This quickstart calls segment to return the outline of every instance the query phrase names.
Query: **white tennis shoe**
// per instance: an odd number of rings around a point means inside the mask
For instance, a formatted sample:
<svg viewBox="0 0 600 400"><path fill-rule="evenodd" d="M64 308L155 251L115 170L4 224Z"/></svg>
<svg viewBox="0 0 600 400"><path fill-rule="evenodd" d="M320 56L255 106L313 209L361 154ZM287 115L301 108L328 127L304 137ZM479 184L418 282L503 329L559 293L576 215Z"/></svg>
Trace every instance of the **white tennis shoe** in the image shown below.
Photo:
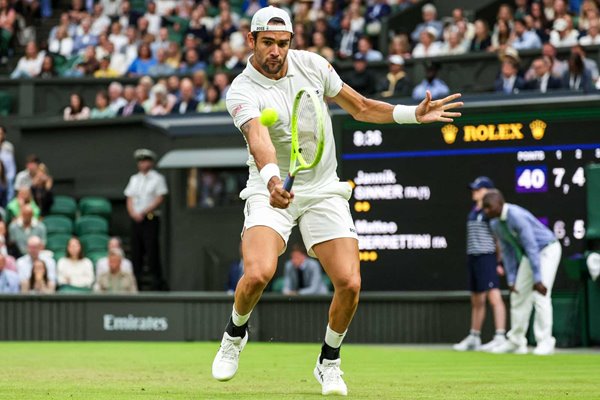
<svg viewBox="0 0 600 400"><path fill-rule="evenodd" d="M453 345L453 349L456 351L476 351L480 350L481 346L481 337L469 334L468 336L464 338L461 342Z"/></svg>
<svg viewBox="0 0 600 400"><path fill-rule="evenodd" d="M314 375L317 380L322 386L322 395L336 395L347 396L347 387L342 377L343 373L340 368L341 359L335 360L323 359L323 363L320 363L318 358L314 371Z"/></svg>
<svg viewBox="0 0 600 400"><path fill-rule="evenodd" d="M493 351L493 349L500 346L504 344L507 340L505 336L497 333L491 341L485 344L480 347L480 350L485 352L489 352Z"/></svg>
<svg viewBox="0 0 600 400"><path fill-rule="evenodd" d="M493 348L490 352L496 354L504 354L508 353L517 354L523 355L528 353L527 345L518 345L513 342L507 339L506 342L498 346Z"/></svg>
<svg viewBox="0 0 600 400"><path fill-rule="evenodd" d="M214 378L220 381L226 381L232 379L237 372L240 354L248 340L249 334L247 330L245 335L243 338L237 337L232 337L226 332L224 333L220 348L213 362L212 369L212 374Z"/></svg>

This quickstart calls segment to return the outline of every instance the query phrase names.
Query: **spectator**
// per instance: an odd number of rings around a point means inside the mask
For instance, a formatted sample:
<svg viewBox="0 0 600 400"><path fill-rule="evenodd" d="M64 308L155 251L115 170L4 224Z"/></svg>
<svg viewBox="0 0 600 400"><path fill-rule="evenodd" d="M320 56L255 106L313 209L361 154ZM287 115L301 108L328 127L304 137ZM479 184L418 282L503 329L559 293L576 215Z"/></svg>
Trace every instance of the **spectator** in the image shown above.
<svg viewBox="0 0 600 400"><path fill-rule="evenodd" d="M323 280L321 267L317 260L308 257L303 246L299 244L294 244L291 249L290 258L285 264L284 271L284 282L283 294L290 295L324 294L328 293L328 289Z"/></svg>
<svg viewBox="0 0 600 400"><path fill-rule="evenodd" d="M367 7L366 14L366 31L370 36L374 36L379 34L381 30L381 21L386 17L390 15L392 10L387 0L376 0Z"/></svg>
<svg viewBox="0 0 600 400"><path fill-rule="evenodd" d="M412 57L415 58L432 57L437 56L441 54L442 44L439 42L435 41L438 34L433 27L428 27L420 32L420 39L419 43L415 46L412 53Z"/></svg>
<svg viewBox="0 0 600 400"><path fill-rule="evenodd" d="M404 59L399 55L391 55L388 59L389 70L385 77L378 83L378 90L381 94L382 97L401 97L410 96L412 86L404 70Z"/></svg>
<svg viewBox="0 0 600 400"><path fill-rule="evenodd" d="M116 115L121 108L125 106L127 102L122 96L123 90L123 86L118 82L111 82L108 88L109 102L110 100L109 107Z"/></svg>
<svg viewBox="0 0 600 400"><path fill-rule="evenodd" d="M99 63L96 57L96 52L94 46L88 46L84 51L83 57L81 62L77 63L76 68L73 74L75 76L93 76L95 72L99 69Z"/></svg>
<svg viewBox="0 0 600 400"><path fill-rule="evenodd" d="M95 107L92 109L90 117L91 119L95 119L112 118L116 116L116 112L109 107L109 97L106 91L101 90L96 94L95 103Z"/></svg>
<svg viewBox="0 0 600 400"><path fill-rule="evenodd" d="M72 0L69 10L69 16L75 23L79 24L83 20L89 16L88 11L86 8L83 0Z"/></svg>
<svg viewBox="0 0 600 400"><path fill-rule="evenodd" d="M179 68L179 74L186 75L190 75L199 70L205 70L207 66L205 62L199 60L198 52L194 49L188 49L186 52L186 59L181 64Z"/></svg>
<svg viewBox="0 0 600 400"><path fill-rule="evenodd" d="M19 274L16 272L7 268L6 267L6 261L4 255L0 254L0 293L18 293L20 288L19 279Z"/></svg>
<svg viewBox="0 0 600 400"><path fill-rule="evenodd" d="M551 293L562 251L560 244L552 232L528 211L516 205L506 203L501 193L497 191L489 191L483 199L483 210L487 217L493 220L490 223L492 231L499 241L510 293L511 311L511 329L507 335L509 341L491 350L495 353L514 353L523 354L527 353L527 343L526 334L534 306L536 311L533 326L537 345L533 353L537 355L549 355L554 353L555 339L552 335L552 310Z"/></svg>
<svg viewBox="0 0 600 400"><path fill-rule="evenodd" d="M518 93L525 88L525 80L518 75L518 63L513 59L509 57L503 57L500 76L496 80L494 86L496 92L501 92L507 94Z"/></svg>
<svg viewBox="0 0 600 400"><path fill-rule="evenodd" d="M16 197L11 200L8 204L6 209L8 213L6 220L10 222L12 219L20 216L22 208L26 205L30 205L33 211L33 215L36 219L40 217L41 212L38 206L35 202L32 197L31 190L30 186L23 186L21 187L17 187L17 193Z"/></svg>
<svg viewBox="0 0 600 400"><path fill-rule="evenodd" d="M82 97L77 93L72 93L70 97L70 104L64 110L63 114L63 118L65 121L82 120L89 119L90 115L90 109L86 106Z"/></svg>
<svg viewBox="0 0 600 400"><path fill-rule="evenodd" d="M376 89L376 79L373 73L367 69L367 63L365 55L362 53L355 53L353 64L353 69L346 74L343 81L346 83L359 93L363 95L368 95L373 93Z"/></svg>
<svg viewBox="0 0 600 400"><path fill-rule="evenodd" d="M224 72L219 72L214 75L213 80L214 85L220 90L220 95L222 99L225 99L230 86L230 83L228 74Z"/></svg>
<svg viewBox="0 0 600 400"><path fill-rule="evenodd" d="M508 46L511 34L511 28L509 22L502 20L498 20L491 38L491 42L492 44L489 50L496 51L501 51Z"/></svg>
<svg viewBox="0 0 600 400"><path fill-rule="evenodd" d="M586 35L579 39L579 44L583 46L597 45L600 44L600 28L599 30L600 23L600 19L594 19L589 21Z"/></svg>
<svg viewBox="0 0 600 400"><path fill-rule="evenodd" d="M452 18L451 23L447 25L444 29L443 34L443 40L447 42L450 32L456 30L461 33L461 36L463 36L465 41L465 47L468 47L475 35L475 27L473 23L470 23L464 14L464 10L458 7L453 9L452 14Z"/></svg>
<svg viewBox="0 0 600 400"><path fill-rule="evenodd" d="M579 55L582 59L586 70L590 73L592 81L597 81L599 77L599 73L598 64L593 60L587 57L585 49L580 45L576 45L571 48L571 55L575 54Z"/></svg>
<svg viewBox="0 0 600 400"><path fill-rule="evenodd" d="M363 13L361 9L360 3L355 1L351 2L347 10L347 13L350 17L350 29L358 35L362 35L364 31L365 25L365 18L363 17Z"/></svg>
<svg viewBox="0 0 600 400"><path fill-rule="evenodd" d="M138 103L136 93L136 87L129 85L127 85L124 90L124 97L127 103L127 104L120 108L117 115L122 116L128 116L136 114L145 114L144 108Z"/></svg>
<svg viewBox="0 0 600 400"><path fill-rule="evenodd" d="M37 236L41 239L42 243L46 243L46 228L44 224L36 218L33 217L33 208L29 205L23 205L21 208L21 214L10 223L9 228L9 234L12 244L16 245L19 251L19 255L23 255L27 253L27 247L28 239L33 236Z"/></svg>
<svg viewBox="0 0 600 400"><path fill-rule="evenodd" d="M549 24L541 4L538 2L532 2L530 8L530 15L526 18L531 18L531 26L543 43L546 43L549 39L549 32L550 34Z"/></svg>
<svg viewBox="0 0 600 400"><path fill-rule="evenodd" d="M173 74L176 70L167 63L167 51L162 48L158 48L156 52L156 64L150 67L148 72L150 76L156 77L157 76L165 76Z"/></svg>
<svg viewBox="0 0 600 400"><path fill-rule="evenodd" d="M131 271L124 270L123 266L123 253L121 249L110 249L107 260L107 271L103 272L98 272L98 276L94 291L106 293L137 293L138 290L136 280Z"/></svg>
<svg viewBox="0 0 600 400"><path fill-rule="evenodd" d="M37 77L44 79L49 79L53 78L57 76L54 65L54 59L51 55L46 55L43 60L42 65L42 67L40 73Z"/></svg>
<svg viewBox="0 0 600 400"><path fill-rule="evenodd" d="M341 59L347 59L352 57L357 47L358 40L359 36L358 32L351 29L351 23L350 14L345 14L340 23L340 28L341 28L336 37L335 42L336 43L335 48L338 49L337 55ZM300 36L297 33L296 36Z"/></svg>
<svg viewBox="0 0 600 400"><path fill-rule="evenodd" d="M225 100L220 97L220 92L217 87L213 85L209 85L206 90L205 101L199 103L197 107L197 111L204 113L213 112L226 111L226 107Z"/></svg>
<svg viewBox="0 0 600 400"><path fill-rule="evenodd" d="M41 163L36 174L33 178L31 187L32 197L34 201L40 208L40 216L45 218L49 213L54 201L53 190L53 179L50 175L47 167L45 164Z"/></svg>
<svg viewBox="0 0 600 400"><path fill-rule="evenodd" d="M463 46L463 40L462 35L457 28L451 30L448 34L448 40L444 43L442 45L440 49L440 55L458 55L463 54L467 52L467 48Z"/></svg>
<svg viewBox="0 0 600 400"><path fill-rule="evenodd" d="M207 85L207 79L205 71L198 71L193 74L192 79L195 89L195 98L199 103L205 101L205 89Z"/></svg>
<svg viewBox="0 0 600 400"><path fill-rule="evenodd" d="M109 272L109 260L108 256L99 259L96 263L96 276L99 277L104 273ZM123 253L122 243L121 239L116 236L109 238L107 250L108 254L114 250L119 250ZM130 260L122 256L121 259L121 270L129 273L133 273L133 268Z"/></svg>
<svg viewBox="0 0 600 400"><path fill-rule="evenodd" d="M435 29L436 35L434 40L440 40L443 29L443 23L437 19L437 11L436 7L432 4L425 4L422 8L422 16L423 22L417 25L415 29L411 34L412 41L416 43L420 40L422 31L430 27Z"/></svg>
<svg viewBox="0 0 600 400"><path fill-rule="evenodd" d="M149 115L164 115L169 114L171 108L170 106L166 87L162 84L159 83L152 88L151 96L150 98L152 101L149 111Z"/></svg>
<svg viewBox="0 0 600 400"><path fill-rule="evenodd" d="M80 288L91 288L94 281L94 275L93 264L89 259L85 257L81 243L78 238L72 237L68 242L66 250L66 256L59 259L57 267L58 275L58 283L59 287L65 285Z"/></svg>
<svg viewBox="0 0 600 400"><path fill-rule="evenodd" d="M509 4L501 4L498 9L496 17L496 23L493 30L492 39L493 45L498 46L504 44L502 41L505 37L507 40L513 27L514 16L512 8ZM494 43L494 37L496 37L498 41L497 43Z"/></svg>
<svg viewBox="0 0 600 400"><path fill-rule="evenodd" d="M110 56L114 51L114 44L108 39L108 35L103 32L98 37L98 44L95 49L95 55L97 60L100 60L106 56Z"/></svg>
<svg viewBox="0 0 600 400"><path fill-rule="evenodd" d="M2 213L7 206L8 200L9 185L6 175L6 169L3 162L0 160L0 209Z"/></svg>
<svg viewBox="0 0 600 400"><path fill-rule="evenodd" d="M367 62L371 62L382 61L383 57L382 53L377 50L372 49L372 44L368 37L363 37L358 40L358 45L357 52L363 55Z"/></svg>
<svg viewBox="0 0 600 400"><path fill-rule="evenodd" d="M34 154L29 154L26 159L26 169L20 172L16 175L15 182L15 188L18 190L25 187L29 188L32 185L33 177L37 174L39 166L42 163L38 156Z"/></svg>
<svg viewBox="0 0 600 400"><path fill-rule="evenodd" d="M566 61L562 61L557 58L557 51L555 47L550 43L544 43L542 49L542 53L543 57L547 58L551 65L551 76L558 78L562 78L564 72L568 69L568 65ZM530 73L529 70L525 76L526 80L533 78L535 74L532 68L531 68Z"/></svg>
<svg viewBox="0 0 600 400"><path fill-rule="evenodd" d="M77 29L77 25L72 22L68 12L62 12L60 18L59 25L54 26L51 30L49 35L48 40L51 41L56 38L58 30L62 27L66 28L68 36L72 38L76 33Z"/></svg>
<svg viewBox="0 0 600 400"><path fill-rule="evenodd" d="M568 62L569 68L563 76L561 86L566 89L588 92L594 89L594 83L590 71L585 68L583 60L579 54L571 54Z"/></svg>
<svg viewBox="0 0 600 400"><path fill-rule="evenodd" d="M33 266L31 276L29 280L25 280L21 282L21 292L26 293L50 294L55 292L55 285L52 284L48 277L48 271L45 263L42 259L38 259L33 262Z"/></svg>
<svg viewBox="0 0 600 400"><path fill-rule="evenodd" d="M174 42L170 42L168 47L166 63L173 68L177 70L180 66L182 62L182 54L180 48L178 44Z"/></svg>
<svg viewBox="0 0 600 400"><path fill-rule="evenodd" d="M25 49L25 55L21 57L14 70L10 75L11 79L26 78L37 77L40 73L45 53L38 51L38 47L34 41L27 42Z"/></svg>
<svg viewBox="0 0 600 400"><path fill-rule="evenodd" d="M156 5L153 1L147 2L146 12L143 17L148 21L148 33L154 36L158 36L161 29L161 15L156 13Z"/></svg>
<svg viewBox="0 0 600 400"><path fill-rule="evenodd" d="M128 43L128 39L126 35L123 34L123 28L119 22L113 22L111 25L110 35L109 33L108 40L113 43L115 52L122 53L123 50Z"/></svg>
<svg viewBox="0 0 600 400"><path fill-rule="evenodd" d="M192 82L189 78L185 78L181 80L180 89L180 100L175 104L171 110L171 114L184 114L196 112L197 106L198 108L198 103L195 99L194 87Z"/></svg>
<svg viewBox="0 0 600 400"><path fill-rule="evenodd" d="M8 188L7 195L7 201L13 197L14 193L14 181L16 174L16 166L14 154L15 152L14 145L6 139L6 128L0 124L0 162L2 162ZM2 205L2 207L5 208L6 204Z"/></svg>
<svg viewBox="0 0 600 400"><path fill-rule="evenodd" d="M191 14L191 18L187 30L186 35L192 35L196 38L201 40L206 43L210 41L210 34L209 30L212 30L212 27L207 26L205 18L206 14L204 6L198 5Z"/></svg>
<svg viewBox="0 0 600 400"><path fill-rule="evenodd" d="M568 16L554 20L553 29L550 33L550 43L555 47L569 47L577 44L578 40L579 34L577 30L573 29L572 19Z"/></svg>
<svg viewBox="0 0 600 400"><path fill-rule="evenodd" d="M408 35L404 34L400 34L394 36L391 41L389 46L388 53L390 55L399 55L406 59L410 59L412 56L411 52L411 48Z"/></svg>
<svg viewBox="0 0 600 400"><path fill-rule="evenodd" d="M550 60L544 57L539 57L534 60L532 64L532 68L534 72L534 78L526 82L525 89L530 90L538 91L545 94L548 90L560 89L562 87L561 80L552 76L550 73Z"/></svg>
<svg viewBox="0 0 600 400"><path fill-rule="evenodd" d="M552 18L548 18L548 19L556 21L558 19L564 18L569 15L568 14L568 6L565 0L554 0L554 2L552 6L553 8L554 14Z"/></svg>
<svg viewBox="0 0 600 400"><path fill-rule="evenodd" d="M426 76L424 80L413 89L412 96L414 100L420 101L426 96L426 92L430 91L433 100L445 97L449 95L449 89L445 82L436 77L439 70L439 65L435 63L426 63Z"/></svg>
<svg viewBox="0 0 600 400"><path fill-rule="evenodd" d="M6 63L9 52L10 43L13 37L17 14L12 6L10 5L8 0L0 0L0 57L2 60L2 64Z"/></svg>
<svg viewBox="0 0 600 400"><path fill-rule="evenodd" d="M101 3L103 7L104 15L105 15L112 18L117 18L119 15L121 9L122 1L123 0L100 0Z"/></svg>
<svg viewBox="0 0 600 400"><path fill-rule="evenodd" d="M40 238L36 236L33 236L28 239L27 246L27 254L17 259L17 266L20 282L29 281L31 278L34 262L39 259L43 261L47 269L48 285L50 287L55 288L56 282L56 265L54 259L43 251L43 244Z"/></svg>
<svg viewBox="0 0 600 400"><path fill-rule="evenodd" d="M85 18L82 22L74 39L73 52L78 53L83 52L86 47L90 46L95 47L98 43L98 37L91 32L91 18Z"/></svg>
<svg viewBox="0 0 600 400"><path fill-rule="evenodd" d="M153 289L158 290L165 289L160 262L159 241L160 215L160 207L168 191L164 177L153 169L156 154L149 149L137 149L134 154L137 164L138 172L130 178L124 193L127 199L127 210L132 222L132 235L131 239L132 251L132 260L137 281L140 282L143 271L144 261L144 256L148 257L146 265L154 276Z"/></svg>
<svg viewBox="0 0 600 400"><path fill-rule="evenodd" d="M538 49L542 47L541 41L537 34L533 30L529 30L524 19L516 19L514 22L514 27L513 34L510 41L510 46L517 50L523 50Z"/></svg>
<svg viewBox="0 0 600 400"><path fill-rule="evenodd" d="M92 21L93 20L90 30L93 35L98 36L103 33L107 31L111 24L111 19L106 15L105 15L102 3L97 3L93 7Z"/></svg>
<svg viewBox="0 0 600 400"><path fill-rule="evenodd" d="M148 86L143 83L142 84L142 80L147 77L142 77L139 82L135 89L136 91L136 96L137 102L141 105L144 110L145 114L149 113L152 106L152 102L149 97L149 91ZM152 82L150 85L150 90L152 87Z"/></svg>
<svg viewBox="0 0 600 400"><path fill-rule="evenodd" d="M239 250L239 259L235 261L230 264L227 283L227 294L232 295L234 294L238 282L243 274L244 270L243 256L242 251L242 244L240 241Z"/></svg>
<svg viewBox="0 0 600 400"><path fill-rule="evenodd" d="M475 34L473 39L470 45L470 52L488 51L491 46L491 37L489 33L489 27L486 21L479 19L474 22L475 30Z"/></svg>
<svg viewBox="0 0 600 400"><path fill-rule="evenodd" d="M142 43L139 48L138 56L129 67L127 71L127 74L132 77L148 75L151 68L157 64L157 62L152 56L151 50L149 44Z"/></svg>
<svg viewBox="0 0 600 400"><path fill-rule="evenodd" d="M598 4L593 0L584 0L581 6L580 11L580 15L578 19L578 29L581 31L588 31L592 22L593 21L598 22L599 14Z"/></svg>
<svg viewBox="0 0 600 400"><path fill-rule="evenodd" d="M157 57L157 51L162 48L166 52L168 49L170 43L169 36L168 28L163 27L160 28L158 36L155 41L151 43L151 47L152 53L156 59Z"/></svg>
<svg viewBox="0 0 600 400"><path fill-rule="evenodd" d="M98 71L97 69L93 74L95 78L115 78L120 76L121 74L117 71L111 67L111 58L109 54L100 59ZM91 118L98 118L98 116L94 117ZM97 106L97 100L96 103Z"/></svg>
<svg viewBox="0 0 600 400"><path fill-rule="evenodd" d="M134 26L129 26L126 30L127 44L122 48L122 53L124 53L126 62L125 62L127 66L131 65L138 56L138 50L140 43L138 39L138 32Z"/></svg>
<svg viewBox="0 0 600 400"><path fill-rule="evenodd" d="M67 58L71 56L73 52L74 43L72 38L68 35L68 28L65 26L59 26L57 30L55 38L51 39L49 43L48 50L51 53L59 54Z"/></svg>
<svg viewBox="0 0 600 400"><path fill-rule="evenodd" d="M137 20L141 17L140 13L134 10L131 10L131 6L129 1L125 0L122 2L120 16L118 21L122 27L126 29L130 27L135 27L137 24Z"/></svg>
<svg viewBox="0 0 600 400"><path fill-rule="evenodd" d="M324 35L320 32L314 32L312 38L313 46L309 47L308 51L316 53L320 55L330 62L333 62L335 55L334 50L328 46Z"/></svg>

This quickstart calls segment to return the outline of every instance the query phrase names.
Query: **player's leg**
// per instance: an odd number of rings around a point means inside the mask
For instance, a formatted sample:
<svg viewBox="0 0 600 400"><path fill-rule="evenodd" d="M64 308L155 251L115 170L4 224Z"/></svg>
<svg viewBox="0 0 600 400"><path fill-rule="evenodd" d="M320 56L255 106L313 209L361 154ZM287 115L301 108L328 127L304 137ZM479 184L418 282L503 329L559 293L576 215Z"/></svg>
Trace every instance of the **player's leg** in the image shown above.
<svg viewBox="0 0 600 400"><path fill-rule="evenodd" d="M547 293L544 297L539 292L534 292L535 317L534 318L534 332L536 339L537 345L533 353L537 355L552 355L554 351L556 340L552 335L553 317L553 310L551 300L552 289L558 267L560 262L562 250L559 243L556 242L543 249L540 255L540 266L542 277L542 282L547 289Z"/></svg>
<svg viewBox="0 0 600 400"><path fill-rule="evenodd" d="M530 264L528 259L524 257L519 266L516 278L515 287L516 292L512 292L510 296L511 318L511 328L507 335L509 340L504 344L493 349L492 352L497 353L514 353L525 354L527 351L527 342L526 335L533 306L533 276Z"/></svg>
<svg viewBox="0 0 600 400"><path fill-rule="evenodd" d="M358 305L361 283L358 248L358 241L353 238L339 238L316 244L312 249L322 264L334 287L334 293L329 312L329 319L325 337L315 371L315 376L322 385L322 394L334 394L347 395L346 385L341 377L342 373L340 369L340 348Z"/></svg>
<svg viewBox="0 0 600 400"><path fill-rule="evenodd" d="M341 376L342 372L340 368L340 348L348 327L353 317L357 307L361 283L358 248L358 240L349 208L348 203L344 198L335 196L330 198L314 201L306 207L299 221L299 225L305 245L310 254L318 257L333 285L335 290L329 312L329 319L321 352L314 371L315 378L322 384L322 394L347 394L347 388Z"/></svg>
<svg viewBox="0 0 600 400"><path fill-rule="evenodd" d="M492 308L494 318L495 334L492 340L481 347L482 351L490 351L497 347L506 343L505 329L506 311L501 295L499 277L497 271L497 261L496 254L487 254L482 257L480 266L482 273L482 280L481 285L486 288L487 298Z"/></svg>
<svg viewBox="0 0 600 400"><path fill-rule="evenodd" d="M224 333L220 348L213 362L212 373L214 378L223 381L233 378L238 368L239 356L248 339L247 327L251 312L259 300L265 288L275 273L277 266L277 258L283 252L293 225L293 218L284 210L277 210L270 206L266 195L251 196L246 202L244 229L242 241L242 249L244 268L244 272L237 285L232 313Z"/></svg>

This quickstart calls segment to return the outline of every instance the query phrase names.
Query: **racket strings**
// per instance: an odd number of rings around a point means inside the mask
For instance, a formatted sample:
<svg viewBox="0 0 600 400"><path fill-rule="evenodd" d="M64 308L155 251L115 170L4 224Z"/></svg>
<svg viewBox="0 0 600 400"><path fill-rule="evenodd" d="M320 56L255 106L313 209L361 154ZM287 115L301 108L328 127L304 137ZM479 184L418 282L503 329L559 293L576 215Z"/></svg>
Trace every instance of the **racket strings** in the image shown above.
<svg viewBox="0 0 600 400"><path fill-rule="evenodd" d="M306 164L312 164L317 155L319 137L318 137L317 114L312 100L309 95L304 94L300 101L298 109L297 130L298 136L299 152Z"/></svg>

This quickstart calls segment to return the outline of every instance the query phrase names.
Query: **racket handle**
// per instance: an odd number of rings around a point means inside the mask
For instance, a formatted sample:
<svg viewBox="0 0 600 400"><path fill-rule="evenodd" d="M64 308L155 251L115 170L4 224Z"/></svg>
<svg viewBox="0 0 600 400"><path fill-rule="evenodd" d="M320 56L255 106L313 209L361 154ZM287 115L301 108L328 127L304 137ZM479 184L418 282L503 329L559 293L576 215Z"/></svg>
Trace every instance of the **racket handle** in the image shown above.
<svg viewBox="0 0 600 400"><path fill-rule="evenodd" d="M291 175L288 174L288 175L285 180L283 186L284 189L289 192L291 189L293 185L295 177Z"/></svg>

